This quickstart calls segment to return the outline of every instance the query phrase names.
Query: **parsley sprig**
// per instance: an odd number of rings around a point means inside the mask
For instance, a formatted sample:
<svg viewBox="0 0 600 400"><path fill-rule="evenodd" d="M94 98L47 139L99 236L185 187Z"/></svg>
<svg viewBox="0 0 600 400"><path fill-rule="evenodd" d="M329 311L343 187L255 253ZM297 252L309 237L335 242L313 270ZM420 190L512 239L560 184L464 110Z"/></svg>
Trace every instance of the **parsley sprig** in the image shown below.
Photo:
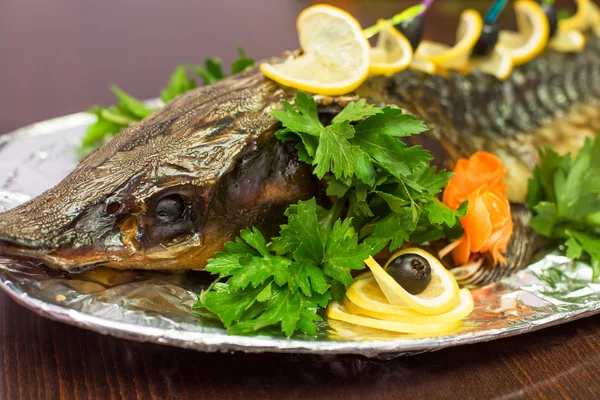
<svg viewBox="0 0 600 400"><path fill-rule="evenodd" d="M143 119L155 110L146 106L142 101L128 94L113 84L110 88L120 102L116 105L108 107L94 106L87 111L97 116L97 121L88 128L78 152L81 157L101 146L104 142L132 124ZM203 66L178 66L171 75L166 88L161 91L161 99L165 104L179 95L198 86L200 81L206 85L214 83L228 76L224 73L221 60L217 58L208 58ZM247 56L241 45L238 49L238 58L231 65L231 74L236 74L253 65L255 61ZM192 71L192 77L189 76Z"/></svg>
<svg viewBox="0 0 600 400"><path fill-rule="evenodd" d="M534 214L530 222L532 228L552 241L565 244L568 258L590 261L593 271L593 279L600 277L600 174L596 171L600 171L600 135L594 139L587 139L583 147L577 156L573 157L569 154L562 156L550 148L540 151L540 162L534 171L534 178L530 180L527 201Z"/></svg>
<svg viewBox="0 0 600 400"><path fill-rule="evenodd" d="M466 213L466 203L456 212L439 201L437 197L449 180L451 173L438 170L428 164L432 161L431 153L419 146L409 146L397 139L419 134L427 130L425 124L411 115L405 114L399 109L388 107L383 108L367 105L365 101L351 102L333 119L331 125L323 126L319 119L315 100L300 91L293 102L296 108L284 101L284 110L273 110L273 115L281 121L284 128L275 134L282 141L297 140L298 153L301 160L315 166L314 174L328 181L327 194L348 201L349 207L348 216L354 218L356 228L375 253L391 243L390 249L394 250L410 239L411 234L416 230L420 220L425 217L421 224L427 224L430 232L425 241L443 238L446 234L442 226L454 227L459 217Z"/></svg>
<svg viewBox="0 0 600 400"><path fill-rule="evenodd" d="M283 226L279 237L274 238L275 246L268 246L265 238L257 228L243 230L235 241L225 244L225 252L218 253L209 262L205 270L218 275L220 279L228 278L227 283L217 282L200 294L195 310L205 309L218 316L231 334L249 334L271 325L281 325L281 330L288 338L297 330L309 335L316 335L318 326L314 323L321 320L316 310L326 307L334 292L343 295L345 285L352 283L351 269L363 269L363 260L370 254L370 248L365 244L358 244L358 237L349 219L335 221L330 218L335 209L328 211L318 206L315 200L311 199L288 208L288 224Z"/></svg>
<svg viewBox="0 0 600 400"><path fill-rule="evenodd" d="M429 166L432 157L429 152L419 146L409 147L398 139L425 132L427 128L422 122L398 109L368 105L364 100L349 103L327 126L321 122L315 100L300 91L292 104L284 101L282 110L274 110L272 114L282 123L282 129L275 134L280 141L296 141L299 159L314 166L314 174L327 182L327 194L337 199L330 211L318 206L315 199L289 206L286 212L289 221L281 227L280 234L269 243L257 229L243 231L238 239L225 245L225 251L218 253L209 262L206 270L219 276L217 282L201 293L195 308L202 315L216 316L233 334L252 334L268 327L275 327L288 337L297 331L312 335L316 334L316 322L322 319L316 311L326 306L330 299L343 299L346 288L353 283L351 271L364 268L363 260L387 246L393 251L407 241L423 242L444 238L466 211L466 203L457 212L445 206L437 197L450 178L450 173Z"/></svg>

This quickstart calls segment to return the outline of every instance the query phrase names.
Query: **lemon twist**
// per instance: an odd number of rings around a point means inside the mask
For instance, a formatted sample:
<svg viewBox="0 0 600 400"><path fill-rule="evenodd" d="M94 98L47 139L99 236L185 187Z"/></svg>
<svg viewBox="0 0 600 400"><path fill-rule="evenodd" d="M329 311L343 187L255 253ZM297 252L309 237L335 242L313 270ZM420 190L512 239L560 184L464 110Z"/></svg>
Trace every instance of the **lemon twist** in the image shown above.
<svg viewBox="0 0 600 400"><path fill-rule="evenodd" d="M474 305L473 298L467 289L459 290L454 278L435 257L423 250L413 248L397 252L383 268L371 257L364 261L371 271L357 277L354 284L346 291L346 298L342 303L332 302L328 308L327 316L331 321L330 325L338 336L347 337L352 335L352 325L357 332L368 328L374 330L369 334L384 331L425 335L438 335L451 332L459 326L461 321L473 311ZM417 254L426 259L431 267L432 279L426 290L417 295L410 294L384 270L394 259L408 253ZM334 321L342 321L348 325L338 328Z"/></svg>

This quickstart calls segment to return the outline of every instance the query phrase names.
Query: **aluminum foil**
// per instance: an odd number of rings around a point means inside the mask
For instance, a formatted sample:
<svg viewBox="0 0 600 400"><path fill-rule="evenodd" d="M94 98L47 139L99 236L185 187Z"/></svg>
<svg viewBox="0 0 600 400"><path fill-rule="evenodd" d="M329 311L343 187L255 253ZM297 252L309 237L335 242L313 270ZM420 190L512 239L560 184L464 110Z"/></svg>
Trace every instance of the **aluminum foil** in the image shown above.
<svg viewBox="0 0 600 400"><path fill-rule="evenodd" d="M120 271L102 268L80 274L70 275L48 270L41 264L0 258L0 287L19 303L43 316L104 334L140 341L152 342L205 351L288 352L321 354L330 353L350 353L373 357L396 356L513 336L595 314L600 310L600 284L591 282L591 269L586 265L572 262L557 251L541 258L526 269L499 282L472 291L476 306L474 311L456 331L437 337L420 337L416 335L385 335L369 329L356 330L342 323L335 324L336 331L324 323L317 338L299 336L289 339L278 336L257 336L249 337L228 335L219 324L196 316L191 309L198 292L210 282L210 277L202 272L168 273L156 272ZM93 116L81 113L39 123L0 137L0 212L12 208L56 184L74 168L77 162L75 150L88 124L94 121Z"/></svg>

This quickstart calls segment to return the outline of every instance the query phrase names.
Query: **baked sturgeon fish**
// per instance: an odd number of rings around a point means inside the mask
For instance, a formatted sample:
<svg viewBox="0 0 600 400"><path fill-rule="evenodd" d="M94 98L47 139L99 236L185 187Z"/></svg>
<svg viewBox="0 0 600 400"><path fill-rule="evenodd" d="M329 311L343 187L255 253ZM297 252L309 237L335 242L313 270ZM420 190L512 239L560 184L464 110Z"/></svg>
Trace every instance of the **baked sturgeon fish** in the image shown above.
<svg viewBox="0 0 600 400"><path fill-rule="evenodd" d="M280 142L273 136L280 126L270 111L282 107L282 100L292 100L296 92L267 79L255 68L218 83L187 92L144 120L121 132L104 146L86 157L60 184L34 199L0 215L0 254L41 261L51 268L74 272L100 265L123 269L202 269L209 258L244 227L257 226L267 234L275 234L289 204L318 195L320 190L309 166L299 162L293 144ZM512 202L523 202L529 177L538 157L537 147L549 145L562 152L575 151L600 128L600 39L592 33L584 51L570 54L548 51L531 62L515 69L509 80L501 81L484 74L437 76L406 70L392 77L372 77L352 95L342 98L318 98L321 113L334 113L350 99L363 98L374 104L398 106L424 120L432 131L415 139L430 149L441 165L451 168L456 160L479 150L487 150L501 157L509 170L507 181ZM476 274L468 273L470 283L484 283L522 267L530 261L534 238L527 226L528 210L523 206L514 206L516 230L509 251L507 265L481 268Z"/></svg>

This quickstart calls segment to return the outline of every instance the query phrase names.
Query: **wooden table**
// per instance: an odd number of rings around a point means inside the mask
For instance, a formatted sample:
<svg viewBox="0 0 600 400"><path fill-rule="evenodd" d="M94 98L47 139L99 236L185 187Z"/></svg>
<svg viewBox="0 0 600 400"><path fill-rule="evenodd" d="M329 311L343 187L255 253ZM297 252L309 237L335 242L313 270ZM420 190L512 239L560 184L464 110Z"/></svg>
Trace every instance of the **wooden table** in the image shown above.
<svg viewBox="0 0 600 400"><path fill-rule="evenodd" d="M285 398L495 398L595 398L600 391L600 317L594 317L523 336L383 362L348 356L325 357L286 355L207 354L115 339L40 318L0 294L0 397L10 399L61 398L122 399ZM235 44L244 44L249 54L259 59L297 46L294 22L296 15L309 2L299 0L209 1L169 0L90 1L68 0L42 1L2 0L0 4L0 132L7 132L25 124L81 110L95 103L110 104L113 100L106 87L113 82L143 99L155 96L177 63L199 63L208 55L219 55L229 62L235 55ZM335 3L359 16L364 25L403 9L405 1L339 1ZM457 2L439 2L432 17L430 36L441 40L455 29ZM485 7L489 2L472 0L468 6Z"/></svg>

